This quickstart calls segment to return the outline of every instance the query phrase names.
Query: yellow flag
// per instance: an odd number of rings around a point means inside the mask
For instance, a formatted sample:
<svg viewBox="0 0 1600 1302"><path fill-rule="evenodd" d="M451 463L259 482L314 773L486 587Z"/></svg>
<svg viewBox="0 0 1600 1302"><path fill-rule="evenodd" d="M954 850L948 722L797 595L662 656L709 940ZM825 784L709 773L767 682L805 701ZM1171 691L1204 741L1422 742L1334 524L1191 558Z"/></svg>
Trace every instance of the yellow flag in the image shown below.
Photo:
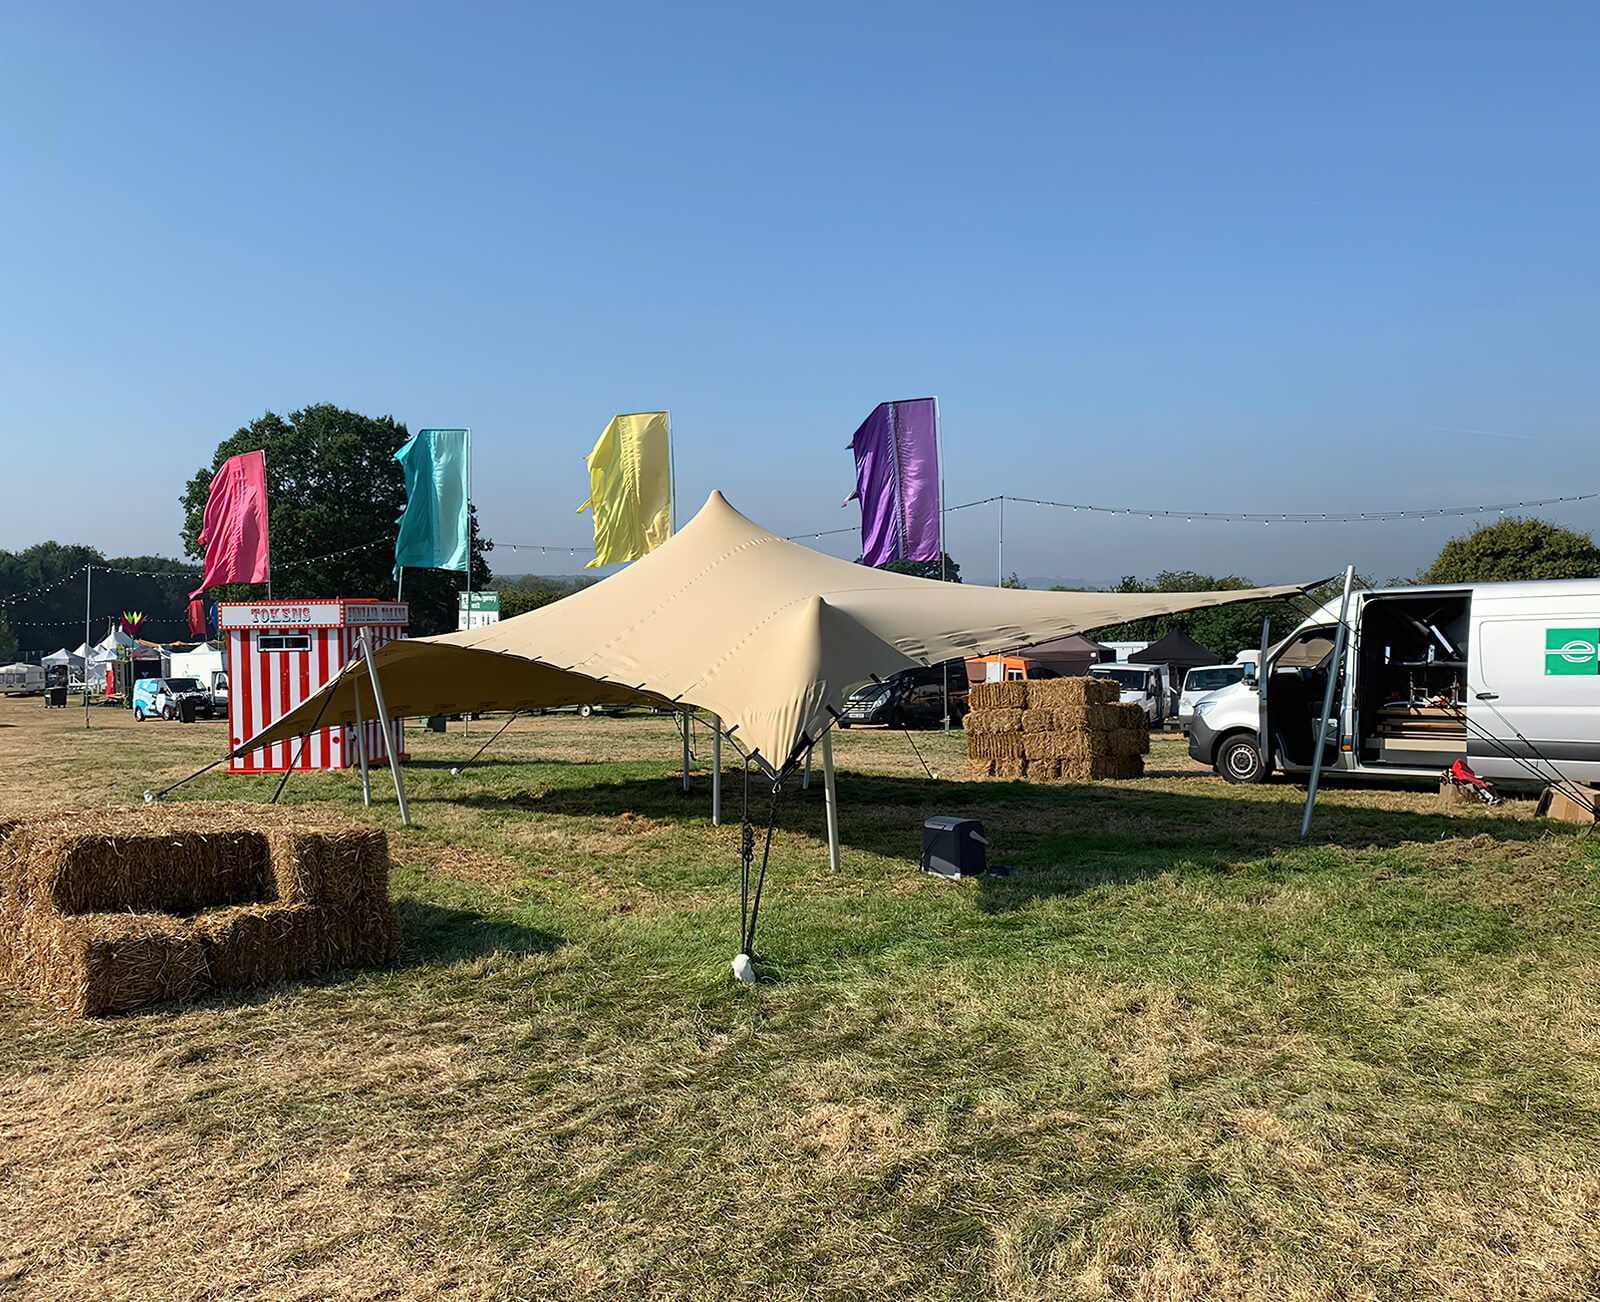
<svg viewBox="0 0 1600 1302"><path fill-rule="evenodd" d="M635 560L664 543L672 532L671 478L667 412L649 412L614 416L587 459L591 482L591 496L577 511L593 506L596 557L586 568Z"/></svg>

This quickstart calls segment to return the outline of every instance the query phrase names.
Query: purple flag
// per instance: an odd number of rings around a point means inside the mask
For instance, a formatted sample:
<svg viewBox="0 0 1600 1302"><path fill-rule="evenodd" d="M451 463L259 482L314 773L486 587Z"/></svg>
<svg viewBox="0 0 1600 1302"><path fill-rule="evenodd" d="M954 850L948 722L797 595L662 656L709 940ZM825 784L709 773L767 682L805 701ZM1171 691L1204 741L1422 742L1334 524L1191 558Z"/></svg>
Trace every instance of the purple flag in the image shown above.
<svg viewBox="0 0 1600 1302"><path fill-rule="evenodd" d="M857 493L862 505L862 563L878 567L892 561L940 561L939 480L936 404L932 398L880 403L856 431L852 443L857 469Z"/></svg>

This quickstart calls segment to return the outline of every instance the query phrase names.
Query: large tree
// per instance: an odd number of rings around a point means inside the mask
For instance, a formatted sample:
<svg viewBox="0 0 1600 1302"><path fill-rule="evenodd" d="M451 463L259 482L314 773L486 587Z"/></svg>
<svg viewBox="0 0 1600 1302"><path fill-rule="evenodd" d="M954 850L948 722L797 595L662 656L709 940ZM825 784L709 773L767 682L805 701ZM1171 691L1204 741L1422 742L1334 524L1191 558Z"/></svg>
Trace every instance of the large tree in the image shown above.
<svg viewBox="0 0 1600 1302"><path fill-rule="evenodd" d="M11 629L3 611L0 611L0 662L10 663L17 654L19 648L18 639Z"/></svg>
<svg viewBox="0 0 1600 1302"><path fill-rule="evenodd" d="M410 437L406 427L389 416L373 418L321 403L284 416L269 411L216 447L210 467L201 469L189 482L181 499L186 515L182 538L189 556L203 557L198 541L211 479L226 458L261 449L265 454L274 597L384 597L394 591L393 563L397 521L406 503L403 469L393 456ZM456 629L459 593L465 588L465 575L458 571L406 569L403 596L411 607L410 631L417 636ZM492 577L484 555L493 545L479 537L473 512L472 588L481 591ZM263 596L259 586L231 585L211 592L218 599L248 599Z"/></svg>
<svg viewBox="0 0 1600 1302"><path fill-rule="evenodd" d="M1589 534L1573 531L1536 518L1510 517L1479 527L1446 543L1435 561L1416 576L1419 583L1458 583L1548 579L1590 578L1600 576L1600 552Z"/></svg>

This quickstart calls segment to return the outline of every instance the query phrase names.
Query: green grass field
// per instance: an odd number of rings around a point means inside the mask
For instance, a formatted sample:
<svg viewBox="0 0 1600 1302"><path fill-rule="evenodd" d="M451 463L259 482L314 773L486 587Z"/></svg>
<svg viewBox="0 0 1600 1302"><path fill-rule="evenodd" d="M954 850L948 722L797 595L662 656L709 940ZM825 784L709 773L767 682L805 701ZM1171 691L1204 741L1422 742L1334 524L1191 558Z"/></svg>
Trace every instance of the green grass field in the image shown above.
<svg viewBox="0 0 1600 1302"><path fill-rule="evenodd" d="M727 777L724 827L712 828L703 744L691 795L681 794L668 719L520 719L474 769L449 775L500 721L410 737L412 829L401 829L384 774L366 811L353 775L293 776L285 793L388 828L406 945L395 968L67 1025L0 989L0 1299L823 1298L1582 1298L1600 1294L1600 858L1593 839L1532 819L1529 804L1445 812L1430 792L1327 789L1310 843L1297 840L1303 788L1230 788L1160 740L1143 781L1070 789L931 781L904 734L857 730L838 735L844 867L828 871L820 783L784 796L759 935L761 985L745 990L728 977L738 926L738 776ZM127 715L0 700L0 812L130 802L219 754L222 725L135 724ZM1010 877L950 883L917 872L922 820L938 812L980 816ZM273 782L212 774L171 796L268 798ZM914 734L934 770L960 773L961 735Z"/></svg>

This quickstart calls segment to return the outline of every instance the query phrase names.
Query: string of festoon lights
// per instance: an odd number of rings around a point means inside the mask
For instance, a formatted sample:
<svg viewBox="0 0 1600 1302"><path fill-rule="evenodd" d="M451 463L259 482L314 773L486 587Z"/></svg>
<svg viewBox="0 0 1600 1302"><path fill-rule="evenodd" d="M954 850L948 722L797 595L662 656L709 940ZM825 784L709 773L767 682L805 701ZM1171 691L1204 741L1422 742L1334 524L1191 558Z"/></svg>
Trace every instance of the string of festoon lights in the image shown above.
<svg viewBox="0 0 1600 1302"><path fill-rule="evenodd" d="M86 621L84 616L78 615L64 619L49 621L23 621L7 620L12 629L36 629L66 627L81 628ZM140 626L141 631L146 625L170 625L187 627L187 619L183 617L158 617L146 616ZM119 621L126 612L122 611L97 614L89 617L87 623L98 623L103 620L108 621Z"/></svg>
<svg viewBox="0 0 1600 1302"><path fill-rule="evenodd" d="M1312 525L1378 523L1489 515L1503 516L1508 512L1586 501L1600 497L1600 491L1580 494L1509 502L1399 509L1297 513L1271 512L1220 512L1111 506L1006 495L995 495L946 507L946 514L974 507L1007 502L1081 512L1149 519L1181 520L1187 523L1286 524ZM859 533L859 525L788 535L789 540L820 538L836 534Z"/></svg>
<svg viewBox="0 0 1600 1302"><path fill-rule="evenodd" d="M508 549L515 554L518 550L537 551L541 553L566 551L575 558L578 554L593 554L597 549L592 545L507 543L495 540L494 545L496 550Z"/></svg>
<svg viewBox="0 0 1600 1302"><path fill-rule="evenodd" d="M85 565L54 581L33 589L0 598L0 609L56 590L81 577L91 566ZM139 570L96 564L92 566L95 574L111 574L140 577L175 577L193 579L199 576L200 570L198 566L183 570Z"/></svg>

